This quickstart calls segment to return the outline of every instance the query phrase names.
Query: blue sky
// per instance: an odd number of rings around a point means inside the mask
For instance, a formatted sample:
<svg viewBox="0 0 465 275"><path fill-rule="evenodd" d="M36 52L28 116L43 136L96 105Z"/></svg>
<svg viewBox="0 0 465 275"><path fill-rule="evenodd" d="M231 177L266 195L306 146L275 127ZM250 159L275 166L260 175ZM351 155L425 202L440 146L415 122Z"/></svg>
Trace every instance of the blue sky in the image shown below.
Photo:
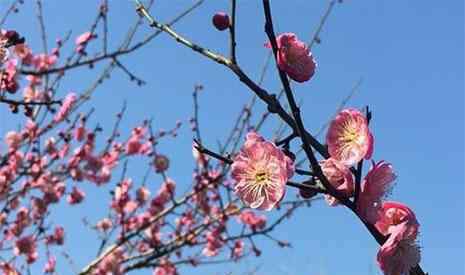
<svg viewBox="0 0 465 275"><path fill-rule="evenodd" d="M313 53L319 65L313 81L295 87L295 96L303 101L303 116L308 129L315 131L333 114L337 106L359 79L364 82L348 105L355 107L369 105L373 112L372 129L376 139L374 159L392 162L398 174L397 184L390 198L408 204L414 210L421 225L422 267L431 274L464 274L464 244L464 72L463 1L349 1L336 5L321 36L322 44L314 46ZM128 104L128 115L123 122L123 128L127 129L146 118L153 117L156 127L171 128L178 119L185 121L192 115L191 91L194 84L202 83L206 89L201 95L201 123L205 143L212 146L225 137L242 105L248 101L251 94L229 71L181 46L163 34L145 49L120 60L149 84L140 88L129 82L126 75L117 70L96 92L93 104L97 110L94 119L110 125L125 99ZM330 208L321 202L308 209L302 209L274 235L292 242L292 249L281 249L264 240L261 246L264 252L260 258L251 258L236 266L211 266L197 270L184 270L186 274L225 274L228 270L236 274L259 267L258 275L337 275L373 275L378 271L374 260L378 246L351 213L344 208ZM257 79L268 51L262 46L265 41L261 0L238 0L237 51L239 63L249 75ZM76 1L45 0L44 8L49 44L72 28L74 36L87 30L93 20L97 1L86 0ZM288 0L272 2L276 28L281 32L294 32L305 41L311 37L327 5L327 1ZM211 49L226 54L228 49L228 36L211 27L211 16L217 11L229 9L227 0L206 0L203 6L174 28L178 31ZM178 139L163 144L160 150L171 156L173 165L169 174L179 182L189 182L193 162L191 156L191 132L184 126ZM136 18L132 1L110 0L110 45L117 45L125 31ZM35 16L35 5L28 3L5 27L19 30L36 50L40 50L39 29ZM86 232L80 222L71 217L82 214L95 221L100 212L98 200L105 195L90 188L88 204L57 215L59 222L74 226L69 236ZM154 15L161 21L166 21L191 4L192 0L157 0ZM62 85L63 94L70 90L83 91L95 77L95 71L80 69ZM80 267L92 256L96 248L91 245L80 247L84 241L70 239L67 246ZM18 124L20 120L11 120L2 107L0 113L0 135ZM263 84L268 90L279 90L277 72L269 70ZM273 118L266 126L265 135L280 124ZM137 167L129 167L135 178L145 172ZM139 35L147 34L150 30L144 26Z"/></svg>

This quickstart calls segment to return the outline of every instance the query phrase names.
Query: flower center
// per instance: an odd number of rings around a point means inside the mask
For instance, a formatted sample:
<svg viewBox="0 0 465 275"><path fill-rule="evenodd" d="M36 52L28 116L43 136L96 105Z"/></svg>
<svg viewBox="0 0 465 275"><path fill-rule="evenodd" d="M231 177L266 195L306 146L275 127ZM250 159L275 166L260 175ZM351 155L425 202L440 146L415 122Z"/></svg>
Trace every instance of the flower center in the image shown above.
<svg viewBox="0 0 465 275"><path fill-rule="evenodd" d="M255 174L255 181L260 184L262 184L267 181L269 180L269 174L265 171L260 171Z"/></svg>
<svg viewBox="0 0 465 275"><path fill-rule="evenodd" d="M344 130L344 136L343 134L342 140L345 142L351 143L356 141L358 137L358 132L353 128L346 128L345 132Z"/></svg>
<svg viewBox="0 0 465 275"><path fill-rule="evenodd" d="M400 210L398 210L393 213L392 222L392 224L397 225L401 223L405 220L405 217L407 214Z"/></svg>

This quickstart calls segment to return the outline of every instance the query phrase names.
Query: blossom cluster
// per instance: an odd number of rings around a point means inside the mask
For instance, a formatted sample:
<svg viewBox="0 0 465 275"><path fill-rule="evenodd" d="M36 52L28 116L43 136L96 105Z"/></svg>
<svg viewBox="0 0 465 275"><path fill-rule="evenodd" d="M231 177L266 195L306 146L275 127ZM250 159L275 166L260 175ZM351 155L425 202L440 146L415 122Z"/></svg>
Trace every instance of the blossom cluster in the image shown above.
<svg viewBox="0 0 465 275"><path fill-rule="evenodd" d="M189 261L192 266L201 265L202 259L225 255L231 262L243 258L249 249L258 255L258 247L245 243L241 234L254 234L266 228L266 218L246 211L237 206L236 199L226 200L223 193L230 188L221 167L215 168L208 164L208 157L193 150L196 166L192 181L193 191L183 195L176 195L176 182L168 176L171 163L168 156L159 152L157 146L164 137L175 137L182 124L179 120L173 129L153 131L147 120L132 129L127 137L123 138L118 125L124 114L118 112L114 130L107 135L101 125L93 126L90 121L91 113L75 113L85 98L76 92L70 92L64 96L58 109L42 108L48 115L42 120L38 120L32 113L21 119L18 128L5 133L0 146L0 202L3 209L0 213L0 228L3 233L0 244L4 250L0 264L0 274L20 274L34 264L43 263L42 272L53 274L60 259L58 250L54 246L63 246L69 235L69 228L61 221L52 220L49 215L59 207L76 207L87 202L89 187L109 191L108 215L90 225L105 243L118 243L132 233L130 242L101 255L87 274L127 274L128 263L139 258L144 261L150 258L144 256L174 246L178 248L172 253L162 253L151 260L154 274L178 274L176 259ZM59 62L61 48L64 42L57 39L57 46L49 53L33 53L29 46L10 32L2 31L0 45L5 52L2 68L3 78L1 90L6 90L12 95L23 88L22 102L26 104L51 101L56 95L56 91L44 90L48 70L53 70ZM163 179L160 183L147 182L141 183L127 177L115 181L115 173L120 171L123 165L133 159L146 160L150 173L155 173ZM90 32L86 32L76 38L74 53L80 56L86 55L86 46L98 36ZM25 68L33 69L36 73L22 76ZM230 227L245 228L234 235ZM13 38L22 43L14 44L10 42ZM64 72L56 75L59 79Z"/></svg>
<svg viewBox="0 0 465 275"><path fill-rule="evenodd" d="M118 113L114 131L107 136L99 125L93 127L90 122L90 114L75 114L84 98L76 92L69 92L62 100L59 108L40 123L32 116L26 116L18 129L6 132L0 152L0 201L4 209L0 215L0 227L5 233L0 245L11 250L0 262L0 273L19 274L23 269L38 263L43 263L42 272L52 274L57 271L58 253L54 247L64 245L69 232L66 224L56 223L50 219L50 213L61 206L76 207L87 202L89 183L95 188L106 189L111 192L108 215L96 221L92 227L104 242L119 242L131 233L130 245L124 245L101 255L87 274L127 274L128 263L135 259L148 260L144 256L159 250L168 249L174 245L178 248L170 254L161 253L152 260L154 274L178 274L176 259L188 261L193 267L201 264L203 259L225 256L228 260L237 261L246 255L248 250L259 256L260 251L254 244L248 245L241 235L248 234L247 240L252 240L251 234L257 234L266 229L267 222L266 217L238 208L236 199L230 200L223 197L224 192L230 189L228 180L223 174L224 167L211 167L206 156L193 149L196 167L193 177L193 191L184 196L176 196L176 182L168 176L171 163L168 156L158 151L157 144L165 137L175 137L182 123L178 121L173 129L154 132L147 121L132 129L127 138L123 138L117 127L124 113ZM46 74L30 75L21 78L20 68L30 67L41 73L54 68L58 61L62 41L57 41L57 48L50 54L36 54L24 43L12 46L14 52L7 57L3 66L18 90L24 85L23 101L27 103L51 100L54 95L49 91L42 91ZM164 179L160 184L138 182L126 176L113 185L115 174L125 162L135 158L147 161L150 170ZM75 54L86 55L85 47L97 36L87 32L76 38ZM234 234L233 227L245 228Z"/></svg>
<svg viewBox="0 0 465 275"><path fill-rule="evenodd" d="M409 270L417 265L420 260L420 252L416 240L419 225L412 211L406 206L400 203L384 201L391 189L396 178L392 165L385 161L375 162L372 158L374 143L373 135L369 129L368 120L361 111L350 108L341 111L330 123L326 139L330 157L320 161L319 165L324 175L340 197L350 199L355 197L355 176L351 169L364 159L371 159L372 166L361 182L358 196L354 202L356 206L356 211L360 218L376 227L380 233L386 236L387 240L381 247L377 257L380 268L388 275L401 275L408 274ZM235 182L234 188L236 193L248 207L259 209L270 210L278 204L285 194L286 184L293 174L294 170L293 161L279 148L271 142L267 141L255 132L250 132L240 152L234 157L231 174ZM330 206L336 206L340 204L337 198L325 193L325 199Z"/></svg>
<svg viewBox="0 0 465 275"><path fill-rule="evenodd" d="M86 201L85 183L90 183L92 188L109 190L108 215L90 224L102 242L98 257L80 274L125 274L133 269L151 267L154 275L178 275L178 264L200 265L205 260L223 255L230 261L237 261L251 251L258 257L261 253L253 241L254 236L262 234L274 240L268 233L285 217L291 216L292 206L272 225L258 210L269 211L283 207L287 186L295 173L299 173L294 162L296 156L289 149L289 142L284 146L266 140L254 129L247 134L245 142L239 152L232 152L232 159L225 159L215 166L196 144L192 152L196 163L189 192L181 195L176 181L168 176L172 164L168 156L158 152L158 142L167 134L176 137L180 122L171 131L154 133L148 120L132 129L125 140L117 129L123 113L118 113L115 128L105 141L97 141L103 131L100 125L91 128L88 119L92 113L75 115L75 111L90 95L70 92L59 101L60 107L55 109L48 105L58 95L54 85L61 82L67 67L80 66L81 58L88 59L85 63L92 67L88 45L99 37L96 32L99 19L104 21L104 55L96 55L98 60L109 57L133 79L137 78L116 60L116 54L106 54L106 14L109 8L102 3L96 23L93 27L75 38L72 54L62 69L57 68L65 41L57 38L55 47L49 52L35 54L16 31L0 30L1 97L14 96L23 87L23 93L19 101L8 100L13 113L18 112L18 106L24 106L26 119L18 128L5 134L0 155L0 228L3 233L0 244L3 250L12 252L0 260L0 271L6 274L18 274L44 257L43 273L56 274L57 259L54 246L64 246L68 231L66 225L52 223L49 216L53 209L61 206L76 207ZM417 242L419 224L413 211L402 203L386 200L396 178L392 165L384 160L376 162L372 158L374 150L374 137L369 127L369 119L359 110L350 108L341 111L330 123L326 138L327 158L319 160L316 171L310 171L312 186L323 193L328 206L349 205L364 222L372 226L386 239L378 251L377 260L382 271L387 275L405 275L420 262L420 250ZM293 33L282 33L264 47L273 49L279 71L300 84L313 78L317 66L309 47ZM127 163L136 158L146 160L149 169L141 183L126 175ZM217 13L212 19L213 25L220 31L229 29L234 47L235 15L230 18L226 13ZM364 160L371 160L371 168L362 179L361 170ZM50 71L58 72L52 86L48 86ZM162 180L154 185L150 173L156 173ZM198 130L198 122L196 117L190 121L193 131ZM232 162L231 179L227 177L228 162ZM121 178L115 181L115 173L123 169ZM235 64L235 50L231 49L231 61ZM43 120L37 119L40 110L44 110ZM276 241L281 247L289 246L286 242ZM195 50L200 52L201 47L196 45ZM311 190L307 198L314 195Z"/></svg>

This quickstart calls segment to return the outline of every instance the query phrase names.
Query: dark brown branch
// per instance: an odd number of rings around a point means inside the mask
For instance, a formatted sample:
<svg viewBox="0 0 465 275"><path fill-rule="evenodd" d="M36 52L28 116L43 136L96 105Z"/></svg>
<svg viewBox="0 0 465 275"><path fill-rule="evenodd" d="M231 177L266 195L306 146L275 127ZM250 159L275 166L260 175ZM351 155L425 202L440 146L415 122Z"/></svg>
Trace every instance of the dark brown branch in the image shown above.
<svg viewBox="0 0 465 275"><path fill-rule="evenodd" d="M285 91L293 105L291 108L293 112L292 116L288 114L277 99L276 95L270 94L250 79L242 70L238 65L233 63L228 59L201 46L190 41L177 33L168 26L157 22L148 12L139 0L136 0L137 6L136 10L139 14L147 19L151 27L158 29L166 33L179 43L208 58L231 69L241 81L255 93L262 101L266 103L270 113L275 113L295 131L297 132L303 141L304 149L311 163L316 176L320 179L330 195L336 197L339 201L350 209L361 219L358 215L352 201L342 195L329 184L320 167L311 147L315 148L323 157L328 158L329 155L325 146L320 143L310 134L305 129L303 125L298 107L293 100L293 96L289 86L289 81L283 72L280 73ZM272 28L271 15L269 7L269 1L263 0L267 22L266 27L275 56L277 51L276 39ZM362 221L373 236L380 244L384 243L386 239L373 225L367 223ZM221 160L222 156L216 156Z"/></svg>
<svg viewBox="0 0 465 275"><path fill-rule="evenodd" d="M311 147L312 143L309 137L311 136L305 129L301 116L299 107L298 107L293 95L288 77L284 71L277 67L281 81L295 121L295 130L302 141L302 145L307 157L310 161L312 168L316 175L321 181L323 185L328 191L328 193L335 197L342 202L349 205L351 204L350 200L339 194L339 193L329 182L322 171ZM274 30L269 0L263 0L263 4L265 17L265 31L271 44L276 63L277 61L278 47Z"/></svg>
<svg viewBox="0 0 465 275"><path fill-rule="evenodd" d="M130 81L135 81L138 86L141 86L146 84L146 82L129 71L129 69L125 66L116 58L113 59L113 60L118 68L119 68L125 73L129 76Z"/></svg>
<svg viewBox="0 0 465 275"><path fill-rule="evenodd" d="M131 47L124 47L111 53L101 55L94 58L76 62L59 67L52 68L47 70L38 71L30 70L20 70L21 74L39 76L49 74L61 73L65 71L79 67L86 66L97 63L101 61L109 59L111 60L117 57L128 54L136 50L145 45L162 32L163 31L157 31L146 38L142 41L135 44ZM200 6L205 0L200 0L195 2L192 6L177 16L172 20L165 25L172 26L184 17Z"/></svg>
<svg viewBox="0 0 465 275"><path fill-rule="evenodd" d="M18 8L17 9L18 4L21 4L20 0L15 0L10 6L5 13L0 21L0 28L5 23L9 15L13 12L17 12Z"/></svg>
<svg viewBox="0 0 465 275"><path fill-rule="evenodd" d="M280 145L288 146L291 141L298 136L297 135L296 133L295 133L293 133L291 134L285 138L284 138L281 140L275 142L276 146L282 146Z"/></svg>
<svg viewBox="0 0 465 275"><path fill-rule="evenodd" d="M201 85L196 85L195 84L193 93L194 111L194 116L193 121L195 129L196 138L201 145L202 142L200 130L199 115L198 116L199 111L198 96L199 91L203 90L203 86Z"/></svg>
<svg viewBox="0 0 465 275"><path fill-rule="evenodd" d="M289 186L295 187L299 189L301 189L315 191L318 193L328 194L328 192L326 190L315 185L311 185L307 184L299 183L288 181L286 184Z"/></svg>
<svg viewBox="0 0 465 275"><path fill-rule="evenodd" d="M361 184L363 169L363 159L358 162L357 167L354 174L355 176L355 182L354 199L354 203L356 207L358 202L358 201L361 190ZM370 111L368 106L366 106L366 116L368 124L368 126L371 119L371 111Z"/></svg>
<svg viewBox="0 0 465 275"><path fill-rule="evenodd" d="M230 56L231 62L235 64L237 63L236 54L236 38L235 34L236 22L236 0L230 0L231 2L231 23L229 27L230 37Z"/></svg>
<svg viewBox="0 0 465 275"><path fill-rule="evenodd" d="M62 101L60 100L46 101L21 101L4 98L0 98L0 103L5 103L10 105L21 106L34 106L43 105L45 106L58 105L62 104Z"/></svg>
<svg viewBox="0 0 465 275"><path fill-rule="evenodd" d="M383 235L372 225L363 220L357 213L355 205L349 199L342 196L339 193L329 182L323 173L319 164L310 146L310 142L306 133L303 122L301 118L300 111L294 99L294 98L287 75L278 67L279 75L288 99L288 101L297 125L297 133L301 138L303 143L302 145L307 157L311 163L312 169L320 180L330 195L334 196L336 198L343 204L350 209L357 215L380 245L384 244L387 238ZM271 44L275 58L277 61L278 48L274 31L270 5L269 0L263 0L263 4L265 16L265 31L267 34ZM419 266L418 270L422 270ZM423 275L423 273L419 273L419 275Z"/></svg>
<svg viewBox="0 0 465 275"><path fill-rule="evenodd" d="M194 139L195 145L195 149L199 151L201 154L205 154L210 156L221 161L222 161L227 164L231 164L234 162L229 158L225 157L212 151L205 148L204 148L202 144L200 144L198 140Z"/></svg>
<svg viewBox="0 0 465 275"><path fill-rule="evenodd" d="M234 72L241 82L242 82L257 95L260 99L266 103L270 112L278 114L282 120L283 120L295 131L297 130L297 126L292 116L288 114L278 101L276 95L270 94L247 76L237 64L233 64L230 60L219 54L213 52L201 46L190 41L177 33L167 25L160 23L154 19L140 2L141 1L136 0L137 5L136 9L139 14L147 19L151 27L161 30L169 35L178 42L198 53L214 61L227 67ZM329 155L325 146L320 143L312 136L307 131L305 134L312 147L316 149L323 157L328 158Z"/></svg>

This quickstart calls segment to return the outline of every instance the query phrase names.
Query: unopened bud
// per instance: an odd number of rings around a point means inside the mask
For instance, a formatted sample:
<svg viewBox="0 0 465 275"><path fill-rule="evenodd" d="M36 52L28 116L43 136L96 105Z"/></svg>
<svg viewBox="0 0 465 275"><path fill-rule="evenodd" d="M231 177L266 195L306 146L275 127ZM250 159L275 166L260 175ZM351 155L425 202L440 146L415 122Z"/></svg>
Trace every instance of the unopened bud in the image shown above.
<svg viewBox="0 0 465 275"><path fill-rule="evenodd" d="M226 30L230 25L230 21L229 17L226 13L222 12L217 12L213 17L212 22L213 20L213 24L215 27L216 28L221 31Z"/></svg>

